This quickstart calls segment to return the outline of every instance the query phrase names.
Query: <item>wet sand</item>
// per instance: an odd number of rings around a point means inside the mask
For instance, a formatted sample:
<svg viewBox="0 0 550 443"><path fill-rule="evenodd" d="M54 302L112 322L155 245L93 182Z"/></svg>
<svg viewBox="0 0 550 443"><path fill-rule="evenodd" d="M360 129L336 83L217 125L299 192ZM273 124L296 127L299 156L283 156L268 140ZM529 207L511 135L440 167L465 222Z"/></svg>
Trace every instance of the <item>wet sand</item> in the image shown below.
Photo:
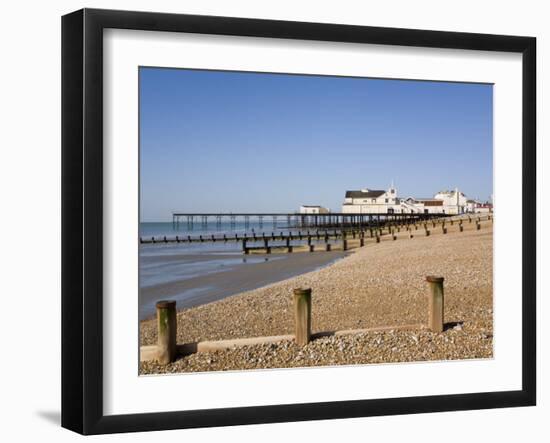
<svg viewBox="0 0 550 443"><path fill-rule="evenodd" d="M305 273L313 271L344 257L349 254L341 251L335 251L327 253L299 253L279 255L255 254L251 256L238 256L227 254L206 255L202 254L144 257L140 258L149 264L170 261L184 263L196 263L217 260L222 261L227 260L231 264L223 266L223 270L199 276L157 284L145 287L140 290L140 319L151 318L154 314L154 306L156 301L167 298L176 300L178 309L190 308L220 300L229 296L259 288L275 282L283 280Z"/></svg>

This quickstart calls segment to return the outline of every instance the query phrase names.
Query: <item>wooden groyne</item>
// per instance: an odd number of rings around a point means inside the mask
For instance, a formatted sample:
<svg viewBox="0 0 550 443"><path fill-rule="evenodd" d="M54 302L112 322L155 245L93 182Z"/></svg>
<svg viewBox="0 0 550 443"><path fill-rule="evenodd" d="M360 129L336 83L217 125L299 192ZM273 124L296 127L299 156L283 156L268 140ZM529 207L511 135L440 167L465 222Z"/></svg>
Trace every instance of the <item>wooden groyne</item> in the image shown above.
<svg viewBox="0 0 550 443"><path fill-rule="evenodd" d="M378 243L384 238L390 238L394 241L400 238L412 239L418 235L428 236L440 233L443 234L464 232L464 226L468 225L468 229L475 229L480 230L483 222L493 222L493 214L481 216L467 215L444 218L432 218L421 222L407 223L405 219L395 222L389 221L382 225L371 227L350 227L342 229L332 229L299 231L250 233L235 234L186 236L140 238L140 244L174 243L237 242L242 244L241 249L244 254L257 253L267 253L318 252L336 250L347 250L365 246L369 242Z"/></svg>
<svg viewBox="0 0 550 443"><path fill-rule="evenodd" d="M156 361L160 364L165 365L175 361L178 355L183 356L199 352L209 352L229 349L246 346L274 343L286 340L293 340L300 346L305 346L310 342L323 337L358 334L381 331L418 330L426 329L436 333L441 333L444 329L444 293L443 286L444 278L439 276L427 276L427 297L426 322L422 324L377 327L373 328L326 331L311 333L313 296L311 288L297 288L293 290L294 308L291 313L294 318L294 334L273 336L244 338L225 340L196 342L180 344L176 344L177 331L176 308L176 301L157 301L157 318L158 340L156 345L140 346L140 362Z"/></svg>

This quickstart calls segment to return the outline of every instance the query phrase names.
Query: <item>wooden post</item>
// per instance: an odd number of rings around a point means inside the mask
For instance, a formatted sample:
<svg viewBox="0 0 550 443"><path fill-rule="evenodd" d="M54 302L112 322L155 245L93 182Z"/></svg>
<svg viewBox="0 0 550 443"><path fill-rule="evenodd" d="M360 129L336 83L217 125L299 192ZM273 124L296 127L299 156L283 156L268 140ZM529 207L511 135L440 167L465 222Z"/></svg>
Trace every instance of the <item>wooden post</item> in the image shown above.
<svg viewBox="0 0 550 443"><path fill-rule="evenodd" d="M157 346L157 359L160 364L165 365L175 361L176 351L177 323L176 312L176 301L160 301L156 303L158 339Z"/></svg>
<svg viewBox="0 0 550 443"><path fill-rule="evenodd" d="M397 239L397 235L396 237L395 233L392 233L392 239L395 240Z"/></svg>
<svg viewBox="0 0 550 443"><path fill-rule="evenodd" d="M476 230L480 230L481 229L481 225L477 220L476 222Z"/></svg>
<svg viewBox="0 0 550 443"><path fill-rule="evenodd" d="M364 247L364 237L361 237L360 240L360 247Z"/></svg>
<svg viewBox="0 0 550 443"><path fill-rule="evenodd" d="M342 247L343 251L346 251L347 249L347 241L345 238L342 242Z"/></svg>
<svg viewBox="0 0 550 443"><path fill-rule="evenodd" d="M310 341L311 333L311 288L299 288L294 290L295 321L295 337L296 343L300 346L305 346Z"/></svg>
<svg viewBox="0 0 550 443"><path fill-rule="evenodd" d="M409 234L409 238L412 239L413 237L412 230Z"/></svg>
<svg viewBox="0 0 550 443"><path fill-rule="evenodd" d="M429 322L428 326L431 331L436 332L443 332L444 318L444 296L443 283L444 279L443 277L427 276L426 280L429 284Z"/></svg>
<svg viewBox="0 0 550 443"><path fill-rule="evenodd" d="M447 234L447 229L443 224L442 226L442 232L443 234Z"/></svg>
<svg viewBox="0 0 550 443"><path fill-rule="evenodd" d="M314 246L313 244L309 244L309 252L314 252Z"/></svg>
<svg viewBox="0 0 550 443"><path fill-rule="evenodd" d="M331 251L331 245L330 243L326 243L326 249L327 253L329 251Z"/></svg>
<svg viewBox="0 0 550 443"><path fill-rule="evenodd" d="M380 237L377 232L376 237L376 243L380 243Z"/></svg>
<svg viewBox="0 0 550 443"><path fill-rule="evenodd" d="M242 241L242 250L244 254L248 254L249 252L248 248L247 247L247 241L248 240L244 239Z"/></svg>
<svg viewBox="0 0 550 443"><path fill-rule="evenodd" d="M428 236L430 235L430 232L427 228L425 231L425 235Z"/></svg>
<svg viewBox="0 0 550 443"><path fill-rule="evenodd" d="M462 232L463 232L464 228L462 224L460 224L459 227L459 231Z"/></svg>

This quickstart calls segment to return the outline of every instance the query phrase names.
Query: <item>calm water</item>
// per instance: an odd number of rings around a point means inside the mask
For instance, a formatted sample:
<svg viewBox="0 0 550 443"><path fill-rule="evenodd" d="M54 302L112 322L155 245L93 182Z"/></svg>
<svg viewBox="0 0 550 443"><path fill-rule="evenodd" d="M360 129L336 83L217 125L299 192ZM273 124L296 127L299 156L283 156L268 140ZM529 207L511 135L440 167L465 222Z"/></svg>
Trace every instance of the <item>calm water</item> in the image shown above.
<svg viewBox="0 0 550 443"><path fill-rule="evenodd" d="M179 229L174 229L172 222L150 222L140 223L140 236L145 238L154 236L161 237L165 235L168 237L192 235L191 236L218 234L225 235L238 233L239 234L247 232L251 233L254 232L259 233L263 232L267 233L276 232L287 232L286 223L280 222L275 227L271 221L265 222L261 225L256 221L251 221L247 228L244 222L236 222L233 228L229 222L223 222L218 226L214 220L210 220L207 226L201 225L200 220L195 220L193 226L190 230L185 222L179 224ZM297 232L297 229L292 230Z"/></svg>
<svg viewBox="0 0 550 443"><path fill-rule="evenodd" d="M231 274L234 288L249 289L316 269L329 263L342 256L342 254L315 254L315 262L305 260L303 254L275 254L267 256L243 256L241 242L226 242L172 243L141 244L139 266L140 290L140 319L154 314L154 301L163 298L178 300L178 308L194 306L212 301L213 297L223 298L223 273L235 271ZM140 223L140 234L141 238L164 237L210 235L230 235L256 232L256 234L276 232L289 232L286 228L278 227L274 230L272 223L264 223L263 227L256 223L250 223L247 230L244 223L238 223L233 227L228 223L223 223L218 227L215 222L209 224L206 229L199 223L195 223L193 229L188 229L186 224L180 224L180 229L174 229L172 223ZM273 272L273 267L259 266L257 264L291 259L291 266L276 266L278 271L269 276L268 268ZM241 274L245 280L242 284L237 281ZM229 289L225 295L232 295ZM246 268L250 272L241 272ZM293 241L293 245L301 242ZM220 274L219 280L215 274ZM253 242L248 243L253 246Z"/></svg>

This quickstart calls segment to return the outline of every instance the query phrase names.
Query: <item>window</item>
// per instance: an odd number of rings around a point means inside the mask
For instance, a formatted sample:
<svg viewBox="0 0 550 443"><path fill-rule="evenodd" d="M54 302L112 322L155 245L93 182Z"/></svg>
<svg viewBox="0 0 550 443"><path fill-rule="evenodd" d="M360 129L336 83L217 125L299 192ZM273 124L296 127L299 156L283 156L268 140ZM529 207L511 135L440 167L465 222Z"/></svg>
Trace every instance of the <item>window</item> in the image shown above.
<svg viewBox="0 0 550 443"><path fill-rule="evenodd" d="M385 200L385 203L388 203L389 201L389 200L387 197Z"/></svg>

